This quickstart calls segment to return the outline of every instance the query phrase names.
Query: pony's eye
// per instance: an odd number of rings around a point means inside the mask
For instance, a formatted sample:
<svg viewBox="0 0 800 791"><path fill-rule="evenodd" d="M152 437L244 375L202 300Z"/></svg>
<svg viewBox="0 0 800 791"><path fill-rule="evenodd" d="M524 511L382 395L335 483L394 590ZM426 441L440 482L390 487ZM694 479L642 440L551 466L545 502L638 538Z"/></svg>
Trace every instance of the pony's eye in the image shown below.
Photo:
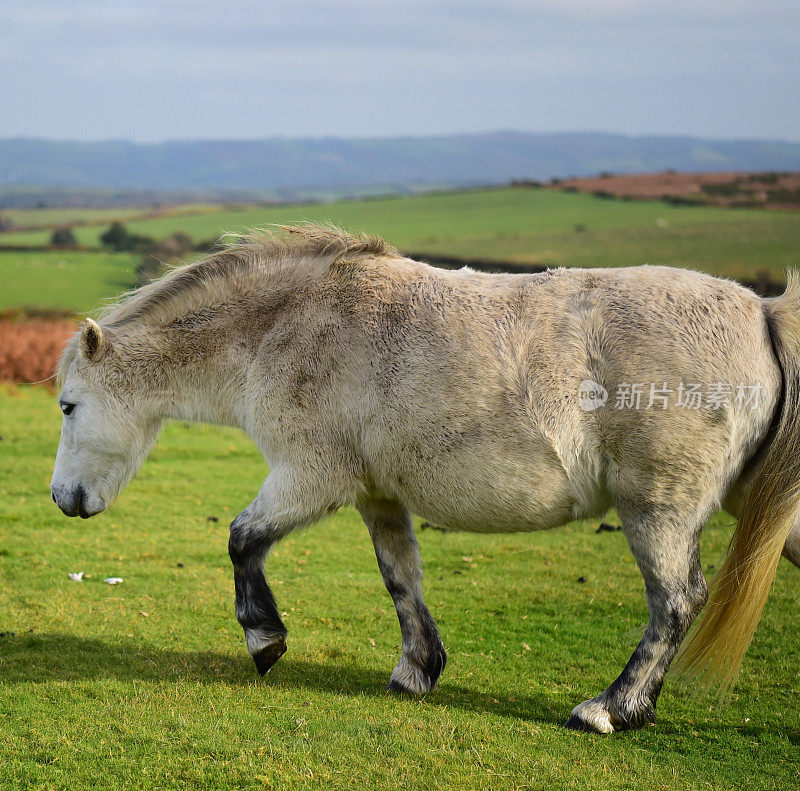
<svg viewBox="0 0 800 791"><path fill-rule="evenodd" d="M63 401L60 405L64 415L70 415L73 411L75 407L75 403L63 403Z"/></svg>

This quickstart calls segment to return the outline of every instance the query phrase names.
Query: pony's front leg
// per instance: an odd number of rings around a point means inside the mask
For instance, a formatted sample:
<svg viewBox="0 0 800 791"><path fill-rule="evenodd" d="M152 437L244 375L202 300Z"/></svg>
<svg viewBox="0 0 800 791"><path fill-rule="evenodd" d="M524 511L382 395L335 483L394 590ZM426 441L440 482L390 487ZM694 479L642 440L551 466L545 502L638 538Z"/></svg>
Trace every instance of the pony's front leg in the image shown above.
<svg viewBox="0 0 800 791"><path fill-rule="evenodd" d="M264 483L257 498L233 520L230 526L229 552L234 572L236 618L244 630L248 649L260 674L264 676L286 651L286 628L282 621L271 590L266 581L263 569L264 559L273 545L296 528L314 521L320 515L303 506L290 476L272 473Z"/></svg>
<svg viewBox="0 0 800 791"><path fill-rule="evenodd" d="M565 724L567 728L604 733L640 727L655 720L655 706L667 670L690 626L707 599L707 586L700 566L697 521L693 524L667 518L663 515L652 519L628 519L622 514L624 531L644 578L650 619L643 637L621 674L602 694L577 706Z"/></svg>
<svg viewBox="0 0 800 791"><path fill-rule="evenodd" d="M385 585L393 600L401 628L402 642L402 655L390 678L388 688L396 692L422 694L431 690L435 685L445 665L447 657L435 624L423 600L421 586L422 577L420 556L410 513L397 501L373 500L359 505L359 510L370 532L373 542L377 560Z"/></svg>

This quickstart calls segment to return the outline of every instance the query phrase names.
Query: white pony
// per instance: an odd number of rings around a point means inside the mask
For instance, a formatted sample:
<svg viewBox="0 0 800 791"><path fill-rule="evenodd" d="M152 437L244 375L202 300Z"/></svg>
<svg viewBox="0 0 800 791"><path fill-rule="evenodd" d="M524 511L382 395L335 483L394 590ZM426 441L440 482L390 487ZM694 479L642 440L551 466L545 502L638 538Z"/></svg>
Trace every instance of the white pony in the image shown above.
<svg viewBox="0 0 800 791"><path fill-rule="evenodd" d="M800 565L800 289L793 278L785 295L766 301L739 285L688 271L657 267L593 270L555 270L533 275L498 275L445 271L403 257L382 240L311 225L253 236L133 292L71 340L60 365L62 432L51 487L53 499L66 515L92 516L108 507L143 462L167 418L238 425L255 440L272 469L256 498L231 524L229 548L234 570L236 612L258 670L264 674L286 650L286 630L262 571L265 554L277 540L346 504L356 505L370 530L380 570L398 611L403 653L390 679L391 689L420 694L433 688L446 662L445 650L422 596L420 562L410 514L414 512L448 528L481 532L544 530L615 507L646 584L650 624L621 675L602 694L575 707L567 726L602 732L641 726L651 719L666 670L707 598L697 541L706 519L722 505L739 517L730 553L715 580L710 603L677 659L686 674L730 686L755 628L782 551Z"/></svg>

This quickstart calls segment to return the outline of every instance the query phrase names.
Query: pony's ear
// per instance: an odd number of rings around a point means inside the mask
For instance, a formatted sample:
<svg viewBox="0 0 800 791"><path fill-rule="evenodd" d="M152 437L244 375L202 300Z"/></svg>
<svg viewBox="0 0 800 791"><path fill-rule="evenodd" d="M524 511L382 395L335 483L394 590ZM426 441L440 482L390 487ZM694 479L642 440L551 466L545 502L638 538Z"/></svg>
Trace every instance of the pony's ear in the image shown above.
<svg viewBox="0 0 800 791"><path fill-rule="evenodd" d="M105 350L108 342L104 337L103 333L99 325L90 318L87 318L80 338L80 349L84 356L89 360L98 360Z"/></svg>

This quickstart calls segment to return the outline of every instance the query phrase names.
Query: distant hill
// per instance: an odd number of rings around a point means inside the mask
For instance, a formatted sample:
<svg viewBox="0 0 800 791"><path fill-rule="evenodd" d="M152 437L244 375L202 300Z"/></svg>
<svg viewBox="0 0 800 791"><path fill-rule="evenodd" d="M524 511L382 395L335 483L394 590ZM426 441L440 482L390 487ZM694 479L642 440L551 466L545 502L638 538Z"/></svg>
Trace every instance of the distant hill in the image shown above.
<svg viewBox="0 0 800 791"><path fill-rule="evenodd" d="M800 143L752 140L738 141L672 137L632 137L615 134L585 133L541 134L501 132L483 134L373 139L273 139L246 141L175 141L148 145L123 141L90 142L66 142L21 138L0 140L0 189L22 195L26 186L113 190L220 192L280 197L296 197L327 189L342 194L358 192L357 188L389 192L507 182L511 180L594 175L602 171L621 173L667 170L710 171L800 170Z"/></svg>

